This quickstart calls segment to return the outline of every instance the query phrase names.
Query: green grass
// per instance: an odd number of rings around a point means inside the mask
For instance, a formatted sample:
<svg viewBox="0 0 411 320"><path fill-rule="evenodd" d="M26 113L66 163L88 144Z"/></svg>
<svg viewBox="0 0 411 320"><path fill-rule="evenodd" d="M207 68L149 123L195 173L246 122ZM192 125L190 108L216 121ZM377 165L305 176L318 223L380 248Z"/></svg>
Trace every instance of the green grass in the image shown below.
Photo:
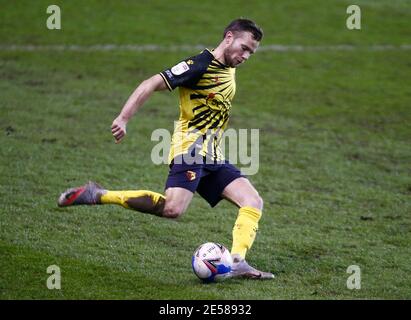
<svg viewBox="0 0 411 320"><path fill-rule="evenodd" d="M198 195L182 218L172 221L138 213L113 206L57 208L56 200L60 192L71 186L94 180L111 189L151 189L162 193L168 170L166 165L154 166L149 155L156 142L150 141L151 132L158 128L173 129L172 119L178 118L177 93L155 93L128 127L128 135L122 144L114 145L109 127L128 96L140 81L195 52L23 52L2 50L0 54L0 146L0 299L411 299L411 200L411 134L410 51L383 51L259 52L237 71L237 93L233 107L232 128L260 128L260 170L251 180L265 200L265 208L257 238L248 256L250 263L278 275L274 281L262 282L239 280L209 285L202 285L191 272L190 255L201 242L216 241L231 246L231 230L238 211L231 205L223 202L212 210ZM219 3L219 11L211 13L211 1L192 5L186 1L139 1L129 6L128 2L92 1L60 1L63 19L61 31L48 31L45 26L47 1L0 1L0 44L193 44L215 45L219 40L221 31L230 19L241 15L253 17L267 32L263 44L317 45L350 44L362 46L377 44L409 44L411 12L409 1L360 1L363 18L362 31L348 31L345 27L347 1L266 1L235 5L231 2ZM62 290L48 290L46 268L56 263L62 270ZM362 268L361 290L346 289L347 267L354 264Z"/></svg>

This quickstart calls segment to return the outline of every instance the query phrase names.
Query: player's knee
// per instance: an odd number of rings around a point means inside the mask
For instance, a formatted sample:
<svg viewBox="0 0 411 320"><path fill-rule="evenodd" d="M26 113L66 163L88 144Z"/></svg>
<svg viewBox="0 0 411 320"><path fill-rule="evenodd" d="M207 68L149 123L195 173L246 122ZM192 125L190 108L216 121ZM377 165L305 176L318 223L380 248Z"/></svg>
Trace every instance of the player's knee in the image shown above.
<svg viewBox="0 0 411 320"><path fill-rule="evenodd" d="M263 209L263 199L258 195L256 195L256 198L255 196L254 200L256 207L257 208L261 210Z"/></svg>
<svg viewBox="0 0 411 320"><path fill-rule="evenodd" d="M246 206L248 206L261 210L263 209L263 199L258 194L253 195L248 197L246 201Z"/></svg>
<svg viewBox="0 0 411 320"><path fill-rule="evenodd" d="M184 209L182 206L176 205L166 205L166 206L163 211L163 217L173 219L177 218L183 214L184 213Z"/></svg>

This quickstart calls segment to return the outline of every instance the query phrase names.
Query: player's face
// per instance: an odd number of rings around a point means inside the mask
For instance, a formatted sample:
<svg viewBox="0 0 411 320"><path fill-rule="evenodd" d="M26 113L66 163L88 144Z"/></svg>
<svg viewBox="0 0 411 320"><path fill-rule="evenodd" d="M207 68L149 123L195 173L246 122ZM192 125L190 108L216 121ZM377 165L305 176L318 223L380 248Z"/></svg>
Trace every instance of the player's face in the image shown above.
<svg viewBox="0 0 411 320"><path fill-rule="evenodd" d="M255 40L250 32L236 32L238 33L228 35L229 39L228 38L229 44L225 50L224 57L226 64L231 67L235 67L246 61L256 50L258 48L259 42Z"/></svg>

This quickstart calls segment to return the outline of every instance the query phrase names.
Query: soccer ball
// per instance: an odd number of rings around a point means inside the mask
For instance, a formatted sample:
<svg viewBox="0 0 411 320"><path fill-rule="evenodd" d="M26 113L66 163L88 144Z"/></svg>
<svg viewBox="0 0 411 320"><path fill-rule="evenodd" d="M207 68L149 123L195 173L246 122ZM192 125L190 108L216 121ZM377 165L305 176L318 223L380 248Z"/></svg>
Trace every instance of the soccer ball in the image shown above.
<svg viewBox="0 0 411 320"><path fill-rule="evenodd" d="M192 267L194 272L202 281L207 282L212 282L216 280L222 280L230 272L233 263L231 255L228 249L222 245L218 243L211 242L207 242L199 246L194 252L192 258Z"/></svg>

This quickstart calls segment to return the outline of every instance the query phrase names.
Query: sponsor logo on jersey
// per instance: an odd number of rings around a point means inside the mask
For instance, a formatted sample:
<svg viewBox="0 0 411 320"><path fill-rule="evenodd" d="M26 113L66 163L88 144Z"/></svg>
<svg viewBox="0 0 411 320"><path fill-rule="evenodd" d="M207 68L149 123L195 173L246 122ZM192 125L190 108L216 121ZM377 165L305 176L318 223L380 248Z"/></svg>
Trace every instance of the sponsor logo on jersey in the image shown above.
<svg viewBox="0 0 411 320"><path fill-rule="evenodd" d="M175 75L180 75L184 73L189 70L189 68L188 64L184 61L183 61L171 68L171 72Z"/></svg>

